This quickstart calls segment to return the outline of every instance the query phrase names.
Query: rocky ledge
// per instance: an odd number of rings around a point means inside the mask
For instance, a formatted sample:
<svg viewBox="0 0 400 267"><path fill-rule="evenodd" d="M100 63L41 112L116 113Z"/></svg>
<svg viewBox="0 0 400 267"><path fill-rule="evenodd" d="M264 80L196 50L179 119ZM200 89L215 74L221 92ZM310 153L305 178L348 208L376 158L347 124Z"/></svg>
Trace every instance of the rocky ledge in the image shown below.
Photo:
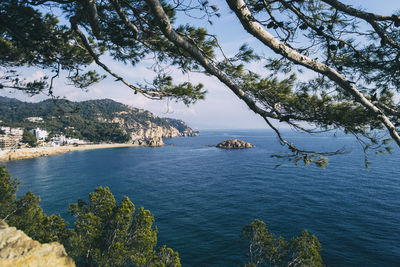
<svg viewBox="0 0 400 267"><path fill-rule="evenodd" d="M155 137L144 140L136 140L132 143L135 145L140 146L145 146L156 147L163 146L164 144L162 137L156 136Z"/></svg>
<svg viewBox="0 0 400 267"><path fill-rule="evenodd" d="M220 148L229 149L238 149L247 148L251 148L256 147L250 143L236 139L229 139L231 140L226 140L218 144L216 147Z"/></svg>
<svg viewBox="0 0 400 267"><path fill-rule="evenodd" d="M60 244L55 242L46 244L42 244L33 240L23 232L14 227L10 227L4 222L0 220L0 266L4 267L25 266L48 266L75 267L74 261L68 257L63 246Z"/></svg>

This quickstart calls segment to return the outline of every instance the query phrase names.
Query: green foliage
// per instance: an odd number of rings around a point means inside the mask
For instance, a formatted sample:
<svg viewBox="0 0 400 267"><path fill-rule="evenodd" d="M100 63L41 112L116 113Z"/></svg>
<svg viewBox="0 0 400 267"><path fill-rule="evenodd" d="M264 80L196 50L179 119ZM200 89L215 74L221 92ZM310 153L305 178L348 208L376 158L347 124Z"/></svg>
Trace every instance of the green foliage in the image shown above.
<svg viewBox="0 0 400 267"><path fill-rule="evenodd" d="M46 76L31 82L26 82L24 78L19 77L14 68L22 66L33 66L45 69L49 69L57 74L63 69L69 71L68 78L79 88L85 87L102 79L97 75L92 75L92 80L83 80L80 71L80 66L89 65L93 60L88 53L79 42L74 33L65 26L59 24L59 20L53 15L48 13L44 14L23 1L9 0L11 1L1 1L0 6L0 65L6 68L7 74L0 78L1 88L6 87L24 90L32 94L39 93L45 89L49 89L51 94L52 81Z"/></svg>
<svg viewBox="0 0 400 267"><path fill-rule="evenodd" d="M84 89L97 82L107 77L104 75L99 75L97 72L93 71L89 71L79 75L71 76L69 79L72 85L73 85L78 88L83 89Z"/></svg>
<svg viewBox="0 0 400 267"><path fill-rule="evenodd" d="M26 143L31 147L36 147L37 145L37 140L33 133L27 130L24 130L22 138L22 142Z"/></svg>
<svg viewBox="0 0 400 267"><path fill-rule="evenodd" d="M0 7L2 11L0 14L1 24L0 30L2 34L0 40L0 61L10 63L14 65L21 65L25 64L32 65L40 65L51 66L58 61L65 63L65 67L70 67L74 62L86 64L90 64L92 60L88 55L86 51L72 42L68 43L73 37L72 32L68 30L65 26L60 26L57 18L49 13L43 15L41 12L23 3L25 1L2 1Z"/></svg>
<svg viewBox="0 0 400 267"><path fill-rule="evenodd" d="M124 197L118 206L109 188L97 187L94 192L89 194L89 204L81 200L77 203L69 205L69 211L75 219L75 230L69 241L68 250L71 256L77 259L78 265L91 266L116 266L127 265L144 266L158 259L154 250L157 242L157 229L153 227L154 218L149 211L142 208L135 215L135 207L128 197Z"/></svg>
<svg viewBox="0 0 400 267"><path fill-rule="evenodd" d="M84 2L78 1L55 2L51 1L23 1L7 0L0 3L0 25L0 56L0 66L5 66L8 74L0 78L0 88L12 88L35 94L47 89L51 95L53 79L60 76L61 71L66 71L69 82L79 88L86 88L92 84L105 78L92 71L84 71L96 57L106 52L116 61L135 65L149 55L153 56L160 64L180 66L183 72L199 68L199 64L184 51L169 42L155 25L154 17L148 11L148 7L144 1L119 1L118 5L131 25L142 24L147 30L138 37L127 24L121 21L121 17L115 11L116 1L96 3L96 16L104 22L100 23L94 18L91 7ZM183 101L188 104L204 98L205 91L200 88L187 82L183 84L156 88L157 96L164 97L173 97ZM216 45L216 40L208 36L207 32L204 28L187 25L179 28L180 34L187 36L201 49L204 55L210 58L215 57L213 49ZM18 75L14 67L33 66L50 70L55 73L51 78L46 76L34 82L29 83ZM78 28L84 28L87 42L93 51L88 51L82 40L74 30L58 20L51 12L46 13L49 7L54 8L59 8L67 20L74 21ZM166 12L171 20L175 19L175 9L165 1L161 1ZM164 69L155 67L156 72L165 74ZM147 95L151 95L155 91L151 87ZM129 11L136 10L132 16Z"/></svg>
<svg viewBox="0 0 400 267"><path fill-rule="evenodd" d="M62 243L66 241L70 231L67 227L67 223L59 216L53 215L49 216L43 213L43 210L39 207L40 198L35 196L32 192L28 192L16 200L16 193L19 183L16 179L12 179L11 176L5 168L5 166L0 166L0 218L6 221L9 225L14 226L23 231L32 238L41 242L50 242L57 241Z"/></svg>
<svg viewBox="0 0 400 267"><path fill-rule="evenodd" d="M5 169L5 166L0 166L0 219L4 219L11 215L15 209L16 204L15 203L16 193L19 183L16 178L12 178L10 173Z"/></svg>
<svg viewBox="0 0 400 267"><path fill-rule="evenodd" d="M181 266L178 252L175 252L170 248L165 247L167 246L163 246L159 249L158 249L156 254L152 262L152 265L158 267L172 267Z"/></svg>
<svg viewBox="0 0 400 267"><path fill-rule="evenodd" d="M125 196L118 206L113 195L108 188L99 187L89 194L89 202L87 203L81 200L69 206L69 212L75 218L74 228L67 228L68 224L59 216L53 215L47 216L39 206L40 198L35 196L31 191L16 200L16 192L19 184L17 179L12 179L4 166L0 166L0 218L6 221L9 225L14 226L23 231L32 238L44 243L56 241L64 244L69 256L73 258L78 266L142 266L177 267L181 266L178 253L165 246L156 249L157 241L157 229L153 226L154 218L149 211L142 208L136 213L134 204Z"/></svg>
<svg viewBox="0 0 400 267"><path fill-rule="evenodd" d="M49 215L44 214L42 208L39 207L40 198L36 196L30 191L15 201L16 206L15 213L9 217L8 222L11 225L23 230L28 235L34 239L46 243L56 241L63 243L66 241L70 231L67 227L68 224L58 215Z"/></svg>
<svg viewBox="0 0 400 267"><path fill-rule="evenodd" d="M312 266L319 267L323 266L322 261L320 254L322 248L320 243L315 235L310 236L309 231L305 230L297 237L293 238L290 242L288 247L289 251L290 259L289 266Z"/></svg>
<svg viewBox="0 0 400 267"><path fill-rule="evenodd" d="M194 85L188 82L186 82L179 84L174 84L171 76L166 75L162 74L155 77L151 86L145 85L140 86L148 91L158 92L162 92L168 95L174 95L176 101L181 101L188 106L189 105L194 103L197 101L205 98L206 90L203 90L203 84Z"/></svg>
<svg viewBox="0 0 400 267"><path fill-rule="evenodd" d="M249 246L248 256L251 260L246 265L246 267L268 266L304 266L323 267L322 260L320 254L322 249L318 240L313 234L311 237L307 230L303 231L298 237L293 238L288 242L281 237L277 237L273 234L268 232L265 223L259 220L254 220L251 224L244 227L242 235L243 238L247 239Z"/></svg>
<svg viewBox="0 0 400 267"><path fill-rule="evenodd" d="M250 264L254 264L257 263L258 266L263 266L258 264L265 264L270 263L276 265L283 260L287 249L286 248L287 245L283 238L278 238L274 235L269 233L266 227L264 222L258 220L254 220L251 224L244 227L243 230L242 237L249 239L249 250Z"/></svg>

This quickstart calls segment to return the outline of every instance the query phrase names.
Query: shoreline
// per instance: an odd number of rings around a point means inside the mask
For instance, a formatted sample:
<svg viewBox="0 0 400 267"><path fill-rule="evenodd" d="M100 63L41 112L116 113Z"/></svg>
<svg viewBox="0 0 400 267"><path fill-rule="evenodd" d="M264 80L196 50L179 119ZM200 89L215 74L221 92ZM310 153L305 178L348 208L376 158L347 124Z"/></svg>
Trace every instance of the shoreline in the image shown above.
<svg viewBox="0 0 400 267"><path fill-rule="evenodd" d="M128 143L115 143L113 144L95 144L91 145L71 146L49 147L24 148L12 150L4 150L0 151L0 161L6 161L19 160L40 157L55 155L69 152L74 151L88 150L99 149L115 148L124 147L139 147L140 145Z"/></svg>

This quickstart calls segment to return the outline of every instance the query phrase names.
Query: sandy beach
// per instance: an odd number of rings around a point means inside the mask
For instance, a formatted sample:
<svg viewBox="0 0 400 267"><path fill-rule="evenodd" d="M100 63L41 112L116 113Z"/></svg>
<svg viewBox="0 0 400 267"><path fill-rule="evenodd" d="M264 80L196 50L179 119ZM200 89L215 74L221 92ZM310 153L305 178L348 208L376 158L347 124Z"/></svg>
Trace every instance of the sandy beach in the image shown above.
<svg viewBox="0 0 400 267"><path fill-rule="evenodd" d="M0 151L0 161L4 161L25 159L39 157L54 155L58 154L65 153L72 151L96 149L116 148L121 147L136 147L139 145L124 143L117 143L115 144L98 144L90 145L72 146L50 147L46 147L26 148L11 150L6 150Z"/></svg>

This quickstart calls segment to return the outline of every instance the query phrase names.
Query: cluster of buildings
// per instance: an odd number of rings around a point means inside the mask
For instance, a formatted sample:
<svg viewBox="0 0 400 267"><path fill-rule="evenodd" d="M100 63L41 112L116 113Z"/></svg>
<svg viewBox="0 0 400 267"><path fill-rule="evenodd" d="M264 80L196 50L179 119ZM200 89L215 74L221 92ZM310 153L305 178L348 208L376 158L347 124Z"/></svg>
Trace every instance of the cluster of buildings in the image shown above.
<svg viewBox="0 0 400 267"><path fill-rule="evenodd" d="M30 130L30 131L36 138L40 146L47 146L56 147L66 145L83 145L88 143L87 141L81 140L77 138L69 138L64 135L59 135L49 138L49 132L43 129L38 128ZM27 146L22 142L24 130L20 128L14 128L2 126L0 128L1 132L0 137L0 149L21 148L19 147ZM35 117L29 117L36 121L38 119Z"/></svg>
<svg viewBox="0 0 400 267"><path fill-rule="evenodd" d="M50 139L50 146L56 147L66 145L84 145L89 143L86 141L75 138L68 138L64 135L58 135L60 136L55 136Z"/></svg>
<svg viewBox="0 0 400 267"><path fill-rule="evenodd" d="M1 132L0 137L0 148L17 148L20 143L22 139L23 133L23 129L19 128L3 127L5 126L1 127L0 128Z"/></svg>

